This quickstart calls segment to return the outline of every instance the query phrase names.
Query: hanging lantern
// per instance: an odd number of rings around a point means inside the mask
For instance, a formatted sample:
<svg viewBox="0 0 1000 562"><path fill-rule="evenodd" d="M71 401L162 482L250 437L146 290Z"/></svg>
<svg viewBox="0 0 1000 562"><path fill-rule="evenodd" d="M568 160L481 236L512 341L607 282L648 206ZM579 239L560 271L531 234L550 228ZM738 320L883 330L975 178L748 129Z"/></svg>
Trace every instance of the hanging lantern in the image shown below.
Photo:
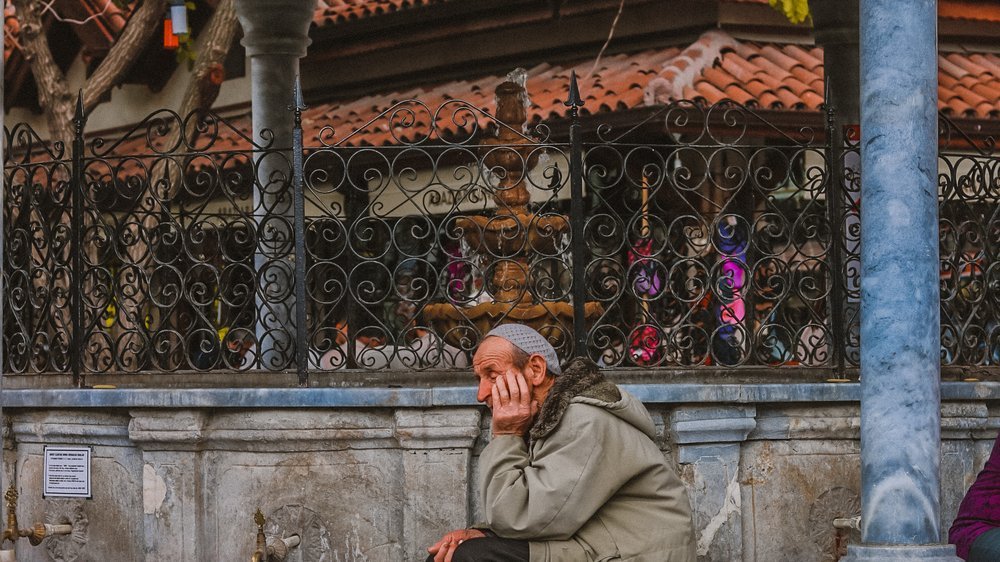
<svg viewBox="0 0 1000 562"><path fill-rule="evenodd" d="M184 0L170 0L170 18L174 35L183 35L189 33L187 17L187 9Z"/></svg>
<svg viewBox="0 0 1000 562"><path fill-rule="evenodd" d="M173 32L171 19L165 19L164 24L163 45L165 49L174 50L179 48L179 41L177 36Z"/></svg>

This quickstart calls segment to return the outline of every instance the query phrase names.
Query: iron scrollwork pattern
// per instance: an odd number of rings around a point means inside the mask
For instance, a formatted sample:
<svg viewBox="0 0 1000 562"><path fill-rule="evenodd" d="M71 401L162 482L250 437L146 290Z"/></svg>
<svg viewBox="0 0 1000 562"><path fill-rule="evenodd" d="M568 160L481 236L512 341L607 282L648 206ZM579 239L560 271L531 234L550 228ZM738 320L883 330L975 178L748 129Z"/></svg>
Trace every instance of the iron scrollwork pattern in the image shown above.
<svg viewBox="0 0 1000 562"><path fill-rule="evenodd" d="M114 138L89 138L82 152L47 142L23 123L5 130L4 370L16 373L71 373L110 373L208 371L436 370L468 367L473 350L492 326L509 321L529 323L550 338L563 358L584 354L608 368L852 367L859 359L860 168L857 141L850 133L843 149L832 151L830 130L778 128L753 109L728 102L707 106L685 101L661 107L644 122L620 132L590 116L581 136L569 142L542 126L525 126L523 99L512 93L513 104L492 112L456 99L433 105L405 99L344 132L327 128L289 148L210 112L183 116L160 110ZM995 365L1000 358L1000 286L997 160L993 140L965 133L943 118L940 187L942 362L947 365ZM571 220L571 185L582 177L583 213L580 222ZM300 331L306 341L307 366L295 365ZM292 210L299 184L305 211L301 224ZM586 338L574 332L574 315L583 312ZM295 261L298 232L305 247L305 264ZM305 330L295 330L299 303L305 308Z"/></svg>
<svg viewBox="0 0 1000 562"><path fill-rule="evenodd" d="M72 333L71 307L71 244L70 225L72 209L72 164L67 157L63 142L47 143L29 125L21 123L10 129L5 128L3 221L4 229L3 273L4 299L4 371L21 373L65 372L69 370Z"/></svg>
<svg viewBox="0 0 1000 562"><path fill-rule="evenodd" d="M633 141L635 130L619 134L608 128L597 130L597 141L586 144L586 186L589 205L585 242L593 251L586 277L589 298L604 302L606 311L589 334L591 356L606 365L647 366L829 365L831 353L830 288L833 281L829 256L831 241L827 208L828 175L824 139L805 128L792 135L778 130L748 108L727 102L708 107L680 101L663 109L658 116L670 141L660 144Z"/></svg>
<svg viewBox="0 0 1000 562"><path fill-rule="evenodd" d="M306 231L309 360L311 370L326 371L344 368L421 370L469 366L471 353L490 326L509 320L529 322L562 347L571 326L567 296L567 220L561 209L568 190L565 186L565 148L547 142L544 129L526 133L468 103L452 99L433 108L417 100L403 100L373 117L363 127L341 137L328 128L305 147L304 180ZM386 146L365 146L362 141L368 131L389 131L391 138Z"/></svg>
<svg viewBox="0 0 1000 562"><path fill-rule="evenodd" d="M1000 274L1000 205L1000 161L994 137L964 129L942 113L939 118L941 141L938 164L939 216L940 243L941 356L943 365L977 366L994 366L1000 364Z"/></svg>

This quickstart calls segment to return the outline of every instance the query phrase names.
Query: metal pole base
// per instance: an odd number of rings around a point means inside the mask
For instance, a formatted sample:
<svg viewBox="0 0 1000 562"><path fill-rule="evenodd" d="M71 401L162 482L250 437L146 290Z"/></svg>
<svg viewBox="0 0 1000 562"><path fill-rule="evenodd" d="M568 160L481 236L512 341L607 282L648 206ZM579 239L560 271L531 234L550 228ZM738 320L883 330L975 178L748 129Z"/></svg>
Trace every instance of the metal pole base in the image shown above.
<svg viewBox="0 0 1000 562"><path fill-rule="evenodd" d="M849 545L847 554L840 562L901 562L910 561L933 562L962 562L962 558L957 557L954 545L931 545L908 546L902 545L881 545L877 546L861 545Z"/></svg>

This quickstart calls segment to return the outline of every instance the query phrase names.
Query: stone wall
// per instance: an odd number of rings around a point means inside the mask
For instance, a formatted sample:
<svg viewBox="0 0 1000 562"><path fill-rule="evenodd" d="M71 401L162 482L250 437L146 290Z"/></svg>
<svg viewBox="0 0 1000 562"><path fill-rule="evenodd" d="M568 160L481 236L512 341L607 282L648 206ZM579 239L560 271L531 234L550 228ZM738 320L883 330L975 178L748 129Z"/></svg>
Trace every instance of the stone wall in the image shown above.
<svg viewBox="0 0 1000 562"><path fill-rule="evenodd" d="M258 505L266 515L269 535L299 533L303 542L290 561L418 561L442 532L477 521L477 455L488 438L488 420L477 407L258 408L4 409L10 434L5 452L7 478L16 470L20 499L18 514L22 528L40 520L73 523L74 535L48 538L40 547L18 544L20 562L88 560L249 560L256 531L252 516ZM859 536L835 533L833 518L859 515L859 411L857 403L762 403L649 404L660 431L660 447L687 484L695 515L700 560L722 562L835 561L837 549ZM963 494L988 455L1000 424L1000 402L954 401L943 404L942 524L945 534ZM42 450L44 445L84 444L93 446L93 500L42 499Z"/></svg>

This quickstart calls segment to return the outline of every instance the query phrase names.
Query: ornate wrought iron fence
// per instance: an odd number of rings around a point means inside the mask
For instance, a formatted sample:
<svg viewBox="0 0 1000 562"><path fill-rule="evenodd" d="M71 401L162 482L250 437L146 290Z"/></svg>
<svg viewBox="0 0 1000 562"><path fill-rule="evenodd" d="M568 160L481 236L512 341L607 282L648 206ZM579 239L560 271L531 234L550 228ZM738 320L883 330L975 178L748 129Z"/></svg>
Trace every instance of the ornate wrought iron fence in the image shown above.
<svg viewBox="0 0 1000 562"><path fill-rule="evenodd" d="M5 371L18 373L71 372L76 374L175 371L297 371L304 380L308 373L349 369L444 369L468 366L472 351L489 327L507 321L530 323L551 339L563 357L586 355L608 367L672 368L799 367L838 371L857 364L858 243L858 183L856 145L834 150L831 113L821 130L778 128L752 109L728 102L708 107L684 101L661 108L641 123L620 132L578 115L579 101L571 92L565 133L525 125L523 90L511 82L500 87L494 113L455 99L435 107L404 100L344 134L327 128L304 140L300 103L293 113L296 140L290 148L255 144L248 132L214 114L182 116L161 110L114 139L84 139L82 113L72 150L47 145L24 124L6 131L5 172ZM942 359L947 364L992 364L996 339L995 270L996 175L992 145L969 139L958 153L942 152Z"/></svg>
<svg viewBox="0 0 1000 562"><path fill-rule="evenodd" d="M941 115L939 122L941 141L938 167L939 171L940 277L942 365L987 366L1000 364L1000 229L1000 159L994 138L971 130L964 130L946 116Z"/></svg>
<svg viewBox="0 0 1000 562"><path fill-rule="evenodd" d="M46 144L27 125L19 124L5 131L4 172L4 274L4 370L18 372L65 372L71 368L72 326L70 302L73 297L72 282L74 278L71 261L72 239L70 229L73 213L72 164L67 158L63 143Z"/></svg>
<svg viewBox="0 0 1000 562"><path fill-rule="evenodd" d="M590 347L606 363L616 365L786 365L831 366L832 348L839 343L831 314L835 266L831 261L831 219L827 203L830 182L824 131L798 130L794 136L773 127L753 111L727 102L706 108L683 102L665 108L663 118L667 142L649 143L607 130L598 131L597 142L586 144L585 180L591 203L584 240L594 250L587 263L587 286L591 296L605 303L605 311L591 335Z"/></svg>

